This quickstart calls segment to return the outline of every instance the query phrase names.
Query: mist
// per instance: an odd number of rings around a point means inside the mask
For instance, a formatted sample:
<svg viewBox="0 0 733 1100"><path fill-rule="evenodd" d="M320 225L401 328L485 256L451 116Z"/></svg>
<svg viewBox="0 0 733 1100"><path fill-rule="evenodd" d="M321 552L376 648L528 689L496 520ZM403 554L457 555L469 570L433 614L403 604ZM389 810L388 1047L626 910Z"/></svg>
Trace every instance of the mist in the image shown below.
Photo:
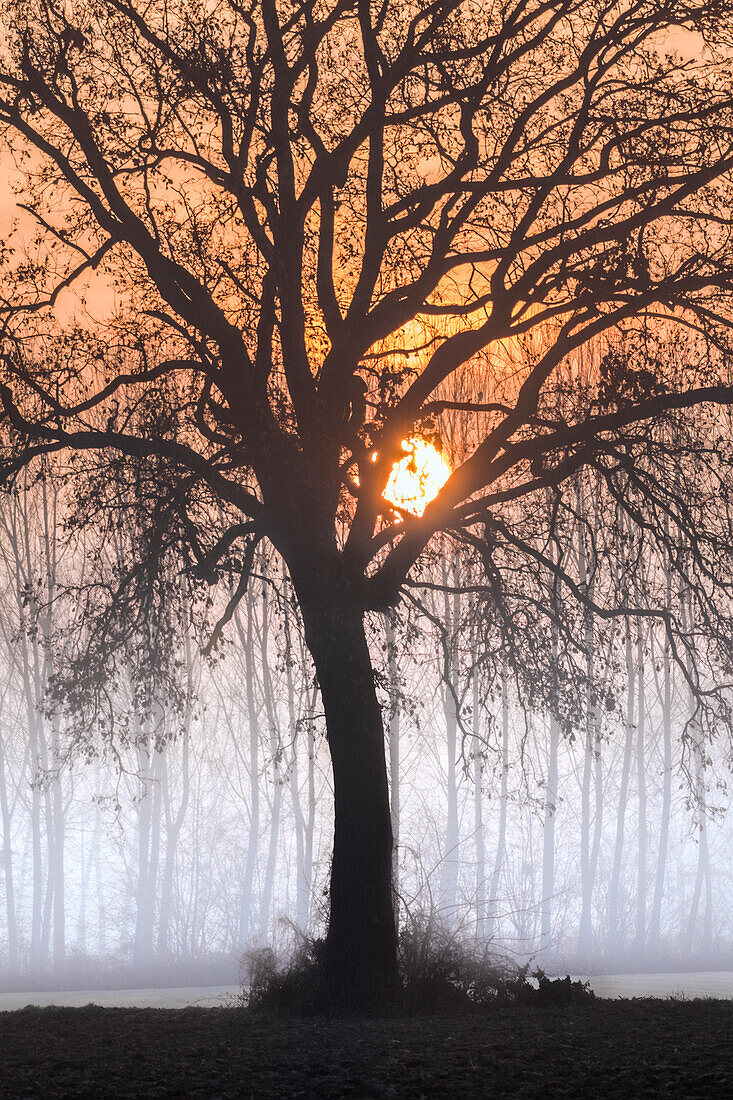
<svg viewBox="0 0 733 1100"><path fill-rule="evenodd" d="M271 550L263 548L222 641L207 655L190 593L176 580L166 613L176 642L167 678L155 683L147 710L140 703L140 634L116 667L108 714L65 713L59 682L78 642L90 545L62 537L62 518L70 503L63 487L44 478L1 500L0 547L2 606L0 784L3 871L0 916L0 962L5 989L237 984L259 950L270 947L281 960L326 930L333 825L332 781L322 706L287 573ZM701 736L696 701L658 622L619 623L579 645L584 660L595 659L574 726L558 705L543 708L526 688L533 671L486 634L488 607L470 594L459 601L453 590L470 580L470 562L445 544L424 568L405 611L370 616L369 636L386 728L398 919L403 927L439 926L480 950L559 974L732 968L733 944L729 749L726 737ZM215 603L205 621L216 621L223 609ZM566 695L577 704L580 688L574 683Z"/></svg>

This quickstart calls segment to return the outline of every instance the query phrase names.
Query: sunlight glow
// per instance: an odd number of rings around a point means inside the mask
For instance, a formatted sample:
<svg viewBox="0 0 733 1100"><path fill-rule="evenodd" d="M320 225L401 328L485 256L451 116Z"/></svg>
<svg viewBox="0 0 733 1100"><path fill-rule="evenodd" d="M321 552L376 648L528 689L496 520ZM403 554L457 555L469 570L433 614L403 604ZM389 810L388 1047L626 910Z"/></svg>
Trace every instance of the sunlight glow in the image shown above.
<svg viewBox="0 0 733 1100"><path fill-rule="evenodd" d="M406 455L393 465L383 496L388 502L416 516L421 516L427 506L436 496L452 472L449 464L443 455L427 440L417 437L411 437L401 443Z"/></svg>

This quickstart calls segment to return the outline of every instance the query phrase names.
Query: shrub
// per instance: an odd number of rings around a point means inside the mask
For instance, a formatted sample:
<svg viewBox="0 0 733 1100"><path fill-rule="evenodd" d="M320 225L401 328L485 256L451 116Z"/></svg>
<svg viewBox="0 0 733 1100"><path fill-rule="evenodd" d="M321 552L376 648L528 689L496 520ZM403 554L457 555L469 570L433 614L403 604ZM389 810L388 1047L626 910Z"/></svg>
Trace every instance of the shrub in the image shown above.
<svg viewBox="0 0 733 1100"><path fill-rule="evenodd" d="M395 1004L383 1006L385 1012L412 1015L458 1015L473 1014L506 1004L549 1005L587 1003L595 998L588 984L566 978L552 980L540 969L530 972L530 963L520 966L491 952L488 945L478 948L474 942L449 930L433 914L420 912L409 917L399 936L400 989ZM241 1003L250 1011L271 1016L305 1016L327 1014L333 1010L324 991L321 977L324 940L302 937L300 943L285 963L279 963L273 950L268 947L254 949L246 954L243 961L244 990Z"/></svg>
<svg viewBox="0 0 733 1100"><path fill-rule="evenodd" d="M254 949L245 954L243 962L243 973L244 985L242 1004L252 1012L275 1016L288 1015L309 1016L325 1011L321 989L321 963L324 945L324 940L303 937L301 943L284 964L279 963L273 950L268 947Z"/></svg>
<svg viewBox="0 0 733 1100"><path fill-rule="evenodd" d="M399 936L399 958L403 1006L408 1013L436 1014L453 1011L471 1012L496 1002L499 991L512 974L511 963L491 953L487 945L477 949L476 944L450 931L431 913L419 912L409 917Z"/></svg>

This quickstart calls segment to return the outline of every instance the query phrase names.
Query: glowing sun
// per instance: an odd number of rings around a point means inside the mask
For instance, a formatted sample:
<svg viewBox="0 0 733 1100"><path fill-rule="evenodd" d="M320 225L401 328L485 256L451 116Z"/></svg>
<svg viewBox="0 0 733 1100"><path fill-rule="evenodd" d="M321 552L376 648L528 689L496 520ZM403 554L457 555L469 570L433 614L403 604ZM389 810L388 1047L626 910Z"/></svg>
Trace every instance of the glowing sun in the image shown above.
<svg viewBox="0 0 733 1100"><path fill-rule="evenodd" d="M431 443L418 437L411 437L401 443L406 455L393 465L383 496L388 502L416 516L421 516L427 506L436 496L449 477L452 471L446 459Z"/></svg>

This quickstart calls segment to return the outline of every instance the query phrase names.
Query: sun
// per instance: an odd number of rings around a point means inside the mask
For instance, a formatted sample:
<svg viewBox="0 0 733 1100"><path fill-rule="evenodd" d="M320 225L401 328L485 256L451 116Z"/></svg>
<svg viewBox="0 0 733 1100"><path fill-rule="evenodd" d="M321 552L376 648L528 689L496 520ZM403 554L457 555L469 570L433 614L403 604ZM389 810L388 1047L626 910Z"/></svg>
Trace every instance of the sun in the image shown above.
<svg viewBox="0 0 733 1100"><path fill-rule="evenodd" d="M417 516L422 516L427 506L436 496L451 474L451 468L444 456L428 441L419 437L410 437L402 442L402 447L405 452L405 456L393 465L383 496L388 502L405 511Z"/></svg>

